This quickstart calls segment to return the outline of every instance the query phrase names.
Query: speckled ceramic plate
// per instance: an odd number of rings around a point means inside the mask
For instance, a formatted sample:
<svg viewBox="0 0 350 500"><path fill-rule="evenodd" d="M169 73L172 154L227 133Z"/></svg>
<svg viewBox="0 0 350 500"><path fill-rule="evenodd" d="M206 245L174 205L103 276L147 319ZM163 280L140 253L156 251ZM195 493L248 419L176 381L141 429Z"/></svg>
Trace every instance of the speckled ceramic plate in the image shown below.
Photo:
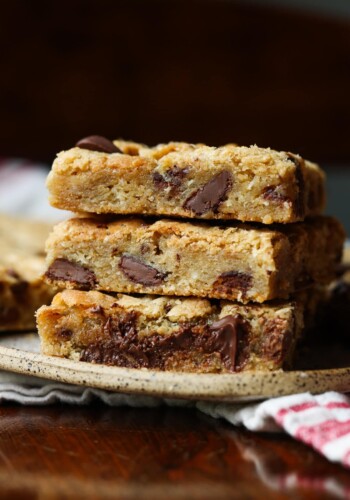
<svg viewBox="0 0 350 500"><path fill-rule="evenodd" d="M258 399L308 391L315 393L331 390L344 391L350 391L350 366L339 368L315 370L298 370L286 372L256 373L220 374L187 374L111 367L46 356L39 354L39 342L37 334L28 334L3 335L0 339L0 369L56 381L98 388L116 392L147 395L169 398L219 400L226 401L238 401L250 399Z"/></svg>

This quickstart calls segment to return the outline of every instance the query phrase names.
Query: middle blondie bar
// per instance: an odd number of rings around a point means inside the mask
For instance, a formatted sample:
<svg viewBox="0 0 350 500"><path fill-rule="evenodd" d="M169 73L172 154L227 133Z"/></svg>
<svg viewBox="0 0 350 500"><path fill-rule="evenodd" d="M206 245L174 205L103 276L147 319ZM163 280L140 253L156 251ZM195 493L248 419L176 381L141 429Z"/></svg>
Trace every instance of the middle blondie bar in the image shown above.
<svg viewBox="0 0 350 500"><path fill-rule="evenodd" d="M333 218L320 216L301 223L265 228L248 224L220 225L212 226L202 223L191 223L165 219L154 222L142 219L120 218L110 222L89 218L75 218L57 225L47 242L48 264L45 280L64 287L85 290L95 289L104 291L205 297L235 300L245 303L249 301L262 302L267 300L288 298L294 291L314 283L327 284L335 277L335 266L341 258L344 235L343 227Z"/></svg>

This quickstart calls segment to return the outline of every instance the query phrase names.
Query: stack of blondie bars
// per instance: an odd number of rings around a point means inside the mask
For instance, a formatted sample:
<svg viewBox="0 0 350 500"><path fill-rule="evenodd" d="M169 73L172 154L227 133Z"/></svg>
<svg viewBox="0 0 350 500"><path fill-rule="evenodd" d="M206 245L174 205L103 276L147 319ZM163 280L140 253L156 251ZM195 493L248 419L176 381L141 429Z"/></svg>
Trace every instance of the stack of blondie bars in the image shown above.
<svg viewBox="0 0 350 500"><path fill-rule="evenodd" d="M318 166L294 154L259 148L228 145L219 148L183 143L171 143L150 148L140 144L91 136L78 142L76 147L58 154L48 179L51 205L77 213L76 217L57 225L47 241L47 282L66 289L55 296L51 305L39 309L37 319L43 354L124 367L219 373L253 370L276 370L290 365L297 342L312 318L325 288L335 277L344 242L344 231L337 220L322 215L325 203L324 174Z"/></svg>

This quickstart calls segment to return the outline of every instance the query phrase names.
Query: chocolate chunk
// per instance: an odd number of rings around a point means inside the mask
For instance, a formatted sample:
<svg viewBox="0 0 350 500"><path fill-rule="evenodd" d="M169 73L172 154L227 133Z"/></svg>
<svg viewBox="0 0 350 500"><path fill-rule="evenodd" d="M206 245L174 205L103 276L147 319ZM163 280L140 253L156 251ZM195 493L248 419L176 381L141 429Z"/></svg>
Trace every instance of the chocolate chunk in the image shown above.
<svg viewBox="0 0 350 500"><path fill-rule="evenodd" d="M89 290L95 288L97 281L94 272L83 266L79 264L75 263L63 258L58 258L52 263L45 274L45 275L49 280L66 281L74 283L76 286L82 290Z"/></svg>
<svg viewBox="0 0 350 500"><path fill-rule="evenodd" d="M269 360L271 360L280 363L284 360L289 350L292 339L292 332L290 331L286 333L287 327L286 320L279 317L266 321L266 322L263 328L261 351L262 356Z"/></svg>
<svg viewBox="0 0 350 500"><path fill-rule="evenodd" d="M73 333L70 329L64 328L59 328L56 332L56 336L60 339L66 341L70 340L73 334Z"/></svg>
<svg viewBox="0 0 350 500"><path fill-rule="evenodd" d="M188 174L189 169L186 168L182 169L175 165L166 171L165 171L163 175L158 172L153 172L153 183L158 189L163 190L169 188L171 189L167 192L167 196L170 197L174 196L178 193L183 182L183 178Z"/></svg>
<svg viewBox="0 0 350 500"><path fill-rule="evenodd" d="M303 174L302 163L302 159L291 153L287 153L288 158L296 167L295 174L296 184L298 188L298 192L295 204L295 215L301 219L305 217L305 205L304 201L305 193L305 183Z"/></svg>
<svg viewBox="0 0 350 500"><path fill-rule="evenodd" d="M154 172L152 178L153 178L153 182L156 187L161 190L166 189L168 186L168 184L164 177L159 173L158 172Z"/></svg>
<svg viewBox="0 0 350 500"><path fill-rule="evenodd" d="M155 268L149 265L142 262L135 257L127 255L123 255L120 261L119 266L125 275L132 281L136 283L142 284L146 286L155 286L161 284L164 280L166 278L167 274L159 271Z"/></svg>
<svg viewBox="0 0 350 500"><path fill-rule="evenodd" d="M89 346L82 350L80 357L80 361L85 361L116 366L133 367L148 367L149 364L146 352L147 349L143 349L141 345L138 345L136 322L138 314L132 312L108 318L104 326L104 332L109 340L89 345ZM148 346L148 340L146 339L146 343Z"/></svg>
<svg viewBox="0 0 350 500"><path fill-rule="evenodd" d="M280 191L281 188L278 186L269 186L265 188L263 192L262 197L267 200L278 203L291 202L291 201L285 194Z"/></svg>
<svg viewBox="0 0 350 500"><path fill-rule="evenodd" d="M115 318L110 316L107 320L104 326L104 332L110 337L116 340L120 339L124 339L124 342L129 342L133 341L137 338L137 334L136 323L138 315L135 311L128 313L126 313Z"/></svg>
<svg viewBox="0 0 350 500"><path fill-rule="evenodd" d="M238 316L229 315L215 322L210 326L210 330L215 336L215 350L220 352L222 360L226 367L231 371L235 370L238 339L238 330L241 322Z"/></svg>
<svg viewBox="0 0 350 500"><path fill-rule="evenodd" d="M227 192L231 189L233 181L231 173L227 171L222 171L222 172L213 177L213 178L189 197L183 205L183 208L193 211L197 216L202 215L210 211L217 213L220 204L227 199Z"/></svg>
<svg viewBox="0 0 350 500"><path fill-rule="evenodd" d="M76 147L89 150L107 153L109 154L116 153L122 153L122 151L114 145L112 141L109 140L102 136L94 135L83 138L76 143Z"/></svg>
<svg viewBox="0 0 350 500"><path fill-rule="evenodd" d="M247 291L251 288L252 284L252 277L250 274L237 271L229 271L220 275L218 279L214 282L213 289L217 292L222 293L230 297L235 298L237 292L242 292L244 298Z"/></svg>

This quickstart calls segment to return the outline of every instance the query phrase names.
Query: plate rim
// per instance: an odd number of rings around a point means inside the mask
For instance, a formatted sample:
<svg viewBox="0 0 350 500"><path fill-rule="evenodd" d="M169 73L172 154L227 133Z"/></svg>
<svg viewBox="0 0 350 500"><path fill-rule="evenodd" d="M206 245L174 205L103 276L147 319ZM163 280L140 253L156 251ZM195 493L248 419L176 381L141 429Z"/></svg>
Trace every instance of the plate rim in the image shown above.
<svg viewBox="0 0 350 500"><path fill-rule="evenodd" d="M305 392L319 393L331 390L350 392L350 367L315 370L307 370L263 372L248 372L229 374L200 374L158 371L146 369L126 368L96 364L50 356L17 348L0 345L0 369L49 380L105 390L119 393L168 398L173 399L227 401L241 399L261 399Z"/></svg>

